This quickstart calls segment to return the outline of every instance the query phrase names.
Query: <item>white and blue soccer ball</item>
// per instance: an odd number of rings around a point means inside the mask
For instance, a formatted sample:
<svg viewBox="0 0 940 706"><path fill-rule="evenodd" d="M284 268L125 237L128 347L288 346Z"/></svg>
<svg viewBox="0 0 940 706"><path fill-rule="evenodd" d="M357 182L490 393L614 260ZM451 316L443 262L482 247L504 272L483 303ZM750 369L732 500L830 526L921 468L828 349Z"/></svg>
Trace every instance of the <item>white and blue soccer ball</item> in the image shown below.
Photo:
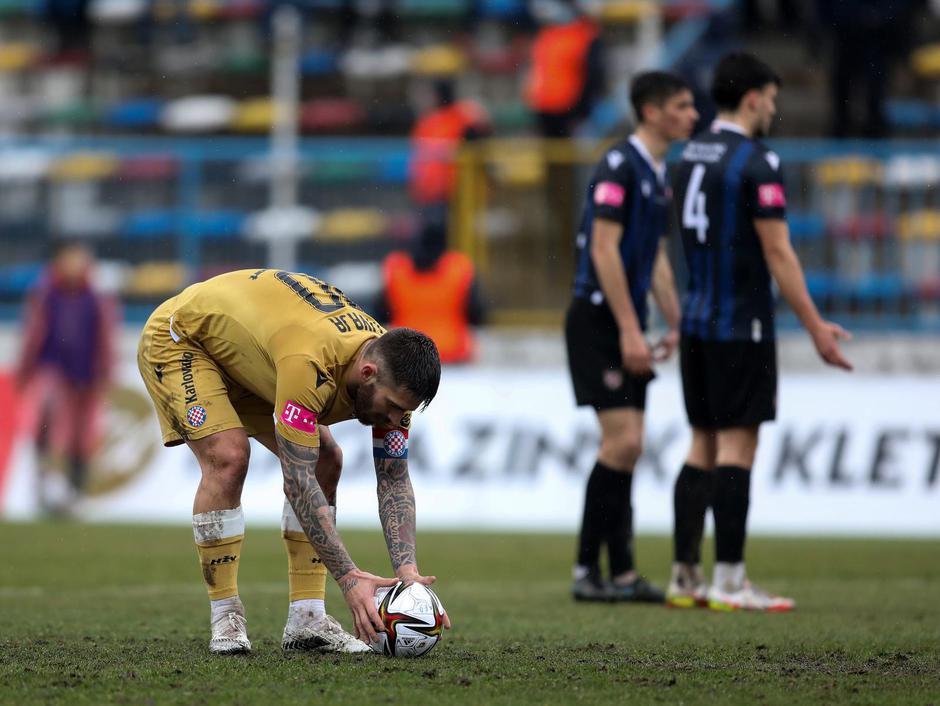
<svg viewBox="0 0 940 706"><path fill-rule="evenodd" d="M378 633L378 640L369 645L374 652L393 657L418 657L426 654L441 640L444 622L444 608L435 593L429 588L417 582L406 584L400 581L391 588L381 588L376 591L375 598L379 615L386 629L385 633Z"/></svg>

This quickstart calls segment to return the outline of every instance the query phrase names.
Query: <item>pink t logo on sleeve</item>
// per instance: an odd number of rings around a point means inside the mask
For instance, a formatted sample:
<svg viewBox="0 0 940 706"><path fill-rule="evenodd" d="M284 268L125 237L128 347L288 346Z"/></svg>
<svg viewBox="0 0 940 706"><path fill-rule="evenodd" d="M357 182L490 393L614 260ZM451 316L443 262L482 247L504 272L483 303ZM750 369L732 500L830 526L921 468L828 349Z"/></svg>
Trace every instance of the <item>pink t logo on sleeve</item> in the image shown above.
<svg viewBox="0 0 940 706"><path fill-rule="evenodd" d="M316 433L317 429L317 414L305 408L292 400L288 400L280 417L280 421L287 426L306 433Z"/></svg>
<svg viewBox="0 0 940 706"><path fill-rule="evenodd" d="M625 188L617 183L604 181L597 184L594 191L594 200L595 204L616 207L622 206L625 198Z"/></svg>
<svg viewBox="0 0 940 706"><path fill-rule="evenodd" d="M786 207L786 201L785 194L782 183L769 183L767 184L762 184L758 186L758 202L761 207Z"/></svg>

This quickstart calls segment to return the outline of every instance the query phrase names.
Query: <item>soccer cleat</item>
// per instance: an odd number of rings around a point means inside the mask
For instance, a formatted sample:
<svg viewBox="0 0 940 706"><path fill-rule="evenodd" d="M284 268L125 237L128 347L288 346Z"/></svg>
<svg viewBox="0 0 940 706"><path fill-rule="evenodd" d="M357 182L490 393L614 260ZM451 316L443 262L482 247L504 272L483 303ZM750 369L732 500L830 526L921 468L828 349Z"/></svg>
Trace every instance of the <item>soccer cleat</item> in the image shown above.
<svg viewBox="0 0 940 706"><path fill-rule="evenodd" d="M613 595L613 601L620 602L664 603L665 595L661 589L651 584L643 576L639 576L631 582L625 585L611 584L611 588Z"/></svg>
<svg viewBox="0 0 940 706"><path fill-rule="evenodd" d="M614 600L613 592L609 584L591 575L588 575L574 581L572 587L572 593L574 600L578 601L593 602L609 602Z"/></svg>
<svg viewBox="0 0 940 706"><path fill-rule="evenodd" d="M339 623L332 616L324 615L312 621L301 624L293 624L289 622L285 627L282 640L282 649L286 651L308 651L352 654L371 653L371 648L365 643L343 629Z"/></svg>
<svg viewBox="0 0 940 706"><path fill-rule="evenodd" d="M667 607L683 608L708 607L708 584L699 565L694 565L675 563L673 566L672 577L667 590L665 600Z"/></svg>
<svg viewBox="0 0 940 706"><path fill-rule="evenodd" d="M232 610L222 614L211 623L212 635L209 645L210 652L216 654L231 654L248 653L251 649L251 644L247 635L247 623L241 606L233 606Z"/></svg>
<svg viewBox="0 0 940 706"><path fill-rule="evenodd" d="M741 589L733 591L726 591L714 586L710 587L708 591L708 607L717 611L727 611L746 610L764 612L787 612L795 609L795 600L771 594L753 585L749 581L745 581Z"/></svg>

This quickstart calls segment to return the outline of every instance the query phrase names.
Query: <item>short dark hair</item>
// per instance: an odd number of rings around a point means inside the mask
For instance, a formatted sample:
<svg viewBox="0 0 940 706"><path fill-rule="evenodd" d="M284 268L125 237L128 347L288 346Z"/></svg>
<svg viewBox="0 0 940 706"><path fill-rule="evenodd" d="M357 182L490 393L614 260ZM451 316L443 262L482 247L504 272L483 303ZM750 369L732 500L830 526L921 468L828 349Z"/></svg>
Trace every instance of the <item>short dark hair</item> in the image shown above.
<svg viewBox="0 0 940 706"><path fill-rule="evenodd" d="M673 73L661 71L649 71L638 74L632 81L630 93L630 98L638 123L643 121L642 106L652 103L661 107L668 99L684 90L691 91L691 87L685 79Z"/></svg>
<svg viewBox="0 0 940 706"><path fill-rule="evenodd" d="M403 386L418 399L422 410L434 399L439 386L441 371L440 356L436 345L425 333L409 328L397 328L388 331L376 340L369 352L369 357L379 357L385 364L385 370L393 378L395 386Z"/></svg>
<svg viewBox="0 0 940 706"><path fill-rule="evenodd" d="M737 110L745 94L751 90L761 90L770 84L782 85L780 77L770 66L752 55L742 52L734 52L723 57L715 68L711 89L711 95L719 111L733 111Z"/></svg>

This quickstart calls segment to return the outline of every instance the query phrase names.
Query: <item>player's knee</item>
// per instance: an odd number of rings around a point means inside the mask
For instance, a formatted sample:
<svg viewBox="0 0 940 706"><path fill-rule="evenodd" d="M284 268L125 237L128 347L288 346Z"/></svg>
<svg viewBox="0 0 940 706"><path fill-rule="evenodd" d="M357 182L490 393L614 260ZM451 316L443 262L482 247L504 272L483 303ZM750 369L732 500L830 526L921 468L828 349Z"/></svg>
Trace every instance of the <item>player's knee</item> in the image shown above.
<svg viewBox="0 0 940 706"><path fill-rule="evenodd" d="M241 488L247 473L249 460L249 450L247 446L232 445L215 447L204 461L204 472L216 483L228 489Z"/></svg>
<svg viewBox="0 0 940 706"><path fill-rule="evenodd" d="M640 437L626 436L620 438L608 440L602 444L602 455L610 460L613 466L618 470L632 470L642 453L642 440Z"/></svg>

